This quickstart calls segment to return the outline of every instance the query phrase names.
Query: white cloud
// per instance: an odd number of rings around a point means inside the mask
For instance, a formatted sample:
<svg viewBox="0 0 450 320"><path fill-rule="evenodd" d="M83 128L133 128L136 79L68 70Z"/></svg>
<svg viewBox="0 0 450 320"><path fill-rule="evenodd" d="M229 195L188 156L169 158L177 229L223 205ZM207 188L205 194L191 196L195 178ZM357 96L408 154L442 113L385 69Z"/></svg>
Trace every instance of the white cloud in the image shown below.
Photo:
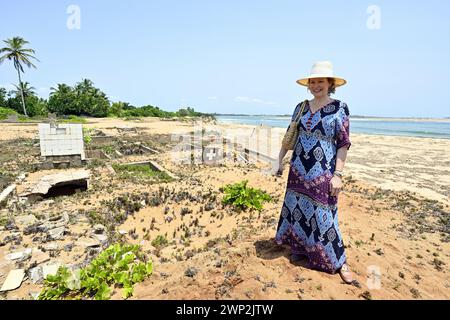
<svg viewBox="0 0 450 320"><path fill-rule="evenodd" d="M244 97L238 96L240 97L235 97L234 101L236 102L249 103L254 103L266 105L277 105L277 103L272 101L265 101L261 99L257 98Z"/></svg>
<svg viewBox="0 0 450 320"><path fill-rule="evenodd" d="M211 96L206 99L210 100L217 100L217 97L215 96Z"/></svg>

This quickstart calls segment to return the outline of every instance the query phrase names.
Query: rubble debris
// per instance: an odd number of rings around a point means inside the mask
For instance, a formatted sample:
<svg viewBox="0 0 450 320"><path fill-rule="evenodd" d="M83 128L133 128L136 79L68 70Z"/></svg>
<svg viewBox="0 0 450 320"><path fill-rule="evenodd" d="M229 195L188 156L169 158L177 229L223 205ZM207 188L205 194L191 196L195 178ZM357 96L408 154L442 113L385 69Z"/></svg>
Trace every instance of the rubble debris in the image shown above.
<svg viewBox="0 0 450 320"><path fill-rule="evenodd" d="M55 228L48 231L48 236L50 239L51 240L58 240L62 239L65 231L65 227L63 226L61 227Z"/></svg>
<svg viewBox="0 0 450 320"><path fill-rule="evenodd" d="M28 275L31 280L34 284L42 282L42 281L44 278L43 273L42 266L38 266L28 270Z"/></svg>
<svg viewBox="0 0 450 320"><path fill-rule="evenodd" d="M20 287L25 276L25 270L23 269L17 269L15 270L11 270L8 275L0 290L0 292L12 290L14 290Z"/></svg>
<svg viewBox="0 0 450 320"><path fill-rule="evenodd" d="M59 267L63 265L59 262L53 262L53 263L42 265L42 270L43 278L46 279L48 275L56 275L59 268Z"/></svg>
<svg viewBox="0 0 450 320"><path fill-rule="evenodd" d="M43 248L45 252L58 251L59 249L59 248L58 244L54 243L48 243L50 244L46 244L41 248Z"/></svg>
<svg viewBox="0 0 450 320"><path fill-rule="evenodd" d="M104 225L100 224L97 224L93 226L93 233L96 234L102 234L106 231L106 227Z"/></svg>
<svg viewBox="0 0 450 320"><path fill-rule="evenodd" d="M133 132L137 133L137 128L135 127L123 126L119 126L121 127L116 127L116 129L117 129L119 133L128 132Z"/></svg>
<svg viewBox="0 0 450 320"><path fill-rule="evenodd" d="M80 246L82 246L86 248L93 247L97 247L101 245L101 244L98 240L90 238L82 237L84 238L80 238L77 243Z"/></svg>
<svg viewBox="0 0 450 320"><path fill-rule="evenodd" d="M75 243L71 243L64 245L63 249L65 252L69 252L72 251L74 244Z"/></svg>
<svg viewBox="0 0 450 320"><path fill-rule="evenodd" d="M58 192L58 188L63 189L64 186L79 186L79 188L87 190L88 186L88 181L91 173L87 170L81 169L62 173L52 174L41 177L39 180L29 184L23 192L18 196L25 197L40 196L45 197L50 191L54 191L55 195L59 195Z"/></svg>
<svg viewBox="0 0 450 320"><path fill-rule="evenodd" d="M37 219L33 214L28 214L30 215L22 215L15 217L15 223L17 227L21 230L34 224L39 221Z"/></svg>
<svg viewBox="0 0 450 320"><path fill-rule="evenodd" d="M108 242L108 236L101 234L93 234L92 237L93 238L98 241L102 244L104 245L105 244Z"/></svg>
<svg viewBox="0 0 450 320"><path fill-rule="evenodd" d="M0 247L6 245L7 243L14 242L18 242L22 241L22 237L20 233L19 232L15 232L8 234L4 232L1 232L0 235Z"/></svg>
<svg viewBox="0 0 450 320"><path fill-rule="evenodd" d="M19 261L23 261L31 257L32 253L32 249L30 248L20 251L7 254L5 257L7 260L11 260L11 261L15 260Z"/></svg>
<svg viewBox="0 0 450 320"><path fill-rule="evenodd" d="M161 166L154 161L149 161L151 168L157 171L164 172L171 178L175 180L179 179L178 178L178 177Z"/></svg>
<svg viewBox="0 0 450 320"><path fill-rule="evenodd" d="M16 190L16 186L17 185L13 184L9 186L4 190L0 193L0 205L1 207L2 203L6 202L7 198L11 196L15 191Z"/></svg>
<svg viewBox="0 0 450 320"><path fill-rule="evenodd" d="M50 258L49 254L40 250L34 250L33 254L30 260L30 266L34 266L39 265L46 262L50 260ZM49 244L47 246L53 245L52 246L54 250L54 244ZM56 250L58 249L58 245L56 243ZM45 248L43 249L47 251Z"/></svg>

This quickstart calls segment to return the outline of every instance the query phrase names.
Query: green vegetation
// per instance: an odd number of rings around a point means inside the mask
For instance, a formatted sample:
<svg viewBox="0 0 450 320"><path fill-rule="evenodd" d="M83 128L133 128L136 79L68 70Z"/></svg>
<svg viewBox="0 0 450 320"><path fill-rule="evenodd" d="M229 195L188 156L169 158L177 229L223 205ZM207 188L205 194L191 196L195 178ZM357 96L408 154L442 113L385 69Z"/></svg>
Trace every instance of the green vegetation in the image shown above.
<svg viewBox="0 0 450 320"><path fill-rule="evenodd" d="M114 145L106 145L101 148L104 153L110 156L113 155L116 149L115 149Z"/></svg>
<svg viewBox="0 0 450 320"><path fill-rule="evenodd" d="M18 113L14 110L7 108L0 107L0 120L4 120L4 119L8 118L9 115L13 115Z"/></svg>
<svg viewBox="0 0 450 320"><path fill-rule="evenodd" d="M64 123L74 123L85 124L87 123L86 119L78 116L73 115L71 115L66 118L67 119L60 119L59 122Z"/></svg>
<svg viewBox="0 0 450 320"><path fill-rule="evenodd" d="M150 165L134 165L116 164L111 165L118 174L119 172L119 176L124 179L130 179L138 182L145 181L160 181L167 182L172 180L172 178L164 172L155 171L151 169Z"/></svg>
<svg viewBox="0 0 450 320"><path fill-rule="evenodd" d="M85 268L74 271L70 270L66 267L60 267L56 275L47 277L44 283L45 287L38 297L39 300L78 299L95 297L96 300L106 300L110 299L112 291L110 286L123 287L122 295L124 299L132 296L134 284L142 281L153 273L153 265L151 261L147 262L145 257L138 245L115 244L111 246L104 251Z"/></svg>
<svg viewBox="0 0 450 320"><path fill-rule="evenodd" d="M110 106L110 103L105 93L103 93L100 89L96 88L91 80L87 79L84 79L73 87L71 87L65 84L58 84L56 88L51 88L52 91L49 98L48 105L48 111L62 115L66 114L69 115L85 115L95 117L106 117Z"/></svg>
<svg viewBox="0 0 450 320"><path fill-rule="evenodd" d="M85 146L87 146L91 143L92 139L91 134L92 129L84 128L83 126L83 138Z"/></svg>
<svg viewBox="0 0 450 320"><path fill-rule="evenodd" d="M158 249L162 248L168 245L168 241L165 235L159 235L151 242L152 246L153 246Z"/></svg>
<svg viewBox="0 0 450 320"><path fill-rule="evenodd" d="M248 180L245 180L239 183L226 185L226 186L221 188L221 190L225 195L222 201L223 204L228 205L232 205L239 209L244 209L242 210L251 209L262 210L262 205L264 201L270 201L273 199L267 193L259 189L247 187Z"/></svg>

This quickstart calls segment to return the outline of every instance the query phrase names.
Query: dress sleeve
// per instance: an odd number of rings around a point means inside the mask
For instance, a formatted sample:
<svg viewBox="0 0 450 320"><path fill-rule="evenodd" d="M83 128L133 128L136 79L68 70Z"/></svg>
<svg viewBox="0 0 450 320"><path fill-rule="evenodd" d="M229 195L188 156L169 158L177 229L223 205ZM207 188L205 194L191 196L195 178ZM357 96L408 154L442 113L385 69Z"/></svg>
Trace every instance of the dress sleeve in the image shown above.
<svg viewBox="0 0 450 320"><path fill-rule="evenodd" d="M291 118L291 121L293 121L297 115L300 110L302 103L299 103L296 107Z"/></svg>
<svg viewBox="0 0 450 320"><path fill-rule="evenodd" d="M301 104L302 103L299 103L294 110L293 115L292 113L291 120L289 121L292 122L294 120L300 110ZM286 132L288 131L290 127L290 123L289 122L289 125L286 130Z"/></svg>
<svg viewBox="0 0 450 320"><path fill-rule="evenodd" d="M339 109L336 115L336 126L335 131L336 135L337 149L339 149L342 147L347 146L347 149L349 149L351 145L350 138L350 130L349 111L348 107L344 102Z"/></svg>

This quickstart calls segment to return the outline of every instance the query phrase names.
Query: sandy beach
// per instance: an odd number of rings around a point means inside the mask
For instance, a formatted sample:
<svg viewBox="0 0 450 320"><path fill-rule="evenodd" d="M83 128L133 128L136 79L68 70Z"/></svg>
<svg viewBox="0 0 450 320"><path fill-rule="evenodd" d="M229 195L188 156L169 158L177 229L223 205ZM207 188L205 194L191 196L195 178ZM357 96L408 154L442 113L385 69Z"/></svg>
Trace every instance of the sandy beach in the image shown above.
<svg viewBox="0 0 450 320"><path fill-rule="evenodd" d="M345 285L338 276L307 269L305 261L291 262L288 248L276 246L273 241L285 189L288 170L286 165L282 178L267 175L268 164L260 160L250 163L226 161L219 165L191 164L175 162L173 148L177 142L172 135L192 132L201 127L198 121L165 121L153 118L131 121L112 119L89 119L84 127L98 130L121 141L138 142L158 150L159 154L127 154L89 166L91 177L88 191L36 202L23 207L16 205L0 209L0 217L33 214L38 220L67 211L71 222L64 238L53 241L60 248L48 257L64 264L79 264L87 259L86 250L76 245L79 237L87 237L92 226L92 211L101 216L109 208L120 209L117 199L125 196L144 205L114 227L125 232L123 240L141 245L154 261L154 273L150 278L136 285L133 299L450 299L449 267L450 263L450 240L448 220L450 213L450 140L351 134L352 143L345 168L345 187L339 198L339 219L349 263L360 286ZM0 123L0 169L11 176L28 171L25 183L56 170L30 172L30 164L39 160L38 130L36 124ZM237 212L221 205L220 186L245 180L252 186L262 188L275 200L266 204L261 212ZM174 182L146 183L122 178L111 168L112 164L154 160L180 179ZM29 262L14 263L4 258L8 253L26 248L42 247L32 234L21 234L22 241L0 245L0 284L4 281L9 271L20 266L29 268ZM207 131L219 131L229 137L258 137L258 129L250 126L222 124L209 127ZM31 299L30 293L39 291L43 286L26 279L18 289L0 294L3 299ZM269 140L261 139L259 149L276 158L284 129L273 129ZM151 242L159 235L166 235L169 245L156 249ZM163 199L159 205L149 205L152 194L159 194ZM15 232L1 227L1 240ZM116 290L112 298L121 299L120 290ZM73 250L63 250L67 244L73 244ZM194 269L194 276L187 276L186 271ZM254 139L248 138L251 147L255 148ZM16 192L22 191L20 182Z"/></svg>

